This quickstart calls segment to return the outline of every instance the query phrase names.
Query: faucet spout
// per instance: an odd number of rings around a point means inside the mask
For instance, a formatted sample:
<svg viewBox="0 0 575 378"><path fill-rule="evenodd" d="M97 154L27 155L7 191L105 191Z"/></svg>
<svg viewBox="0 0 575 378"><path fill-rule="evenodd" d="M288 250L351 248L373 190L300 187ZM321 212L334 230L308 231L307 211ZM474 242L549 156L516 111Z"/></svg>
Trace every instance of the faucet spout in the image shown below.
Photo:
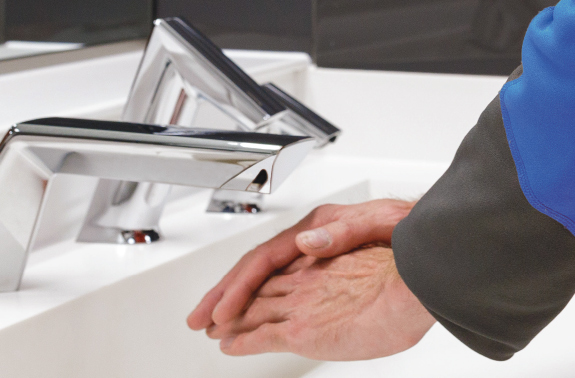
<svg viewBox="0 0 575 378"><path fill-rule="evenodd" d="M221 188L270 194L283 181L313 146L314 142L309 138L252 133L222 131L129 123L57 118L29 121L13 126L0 144L0 237L3 241L0 247L0 292L18 290L28 254L33 246L35 234L45 204L49 199L51 179L58 174L78 175L137 182L154 182L213 188Z"/></svg>

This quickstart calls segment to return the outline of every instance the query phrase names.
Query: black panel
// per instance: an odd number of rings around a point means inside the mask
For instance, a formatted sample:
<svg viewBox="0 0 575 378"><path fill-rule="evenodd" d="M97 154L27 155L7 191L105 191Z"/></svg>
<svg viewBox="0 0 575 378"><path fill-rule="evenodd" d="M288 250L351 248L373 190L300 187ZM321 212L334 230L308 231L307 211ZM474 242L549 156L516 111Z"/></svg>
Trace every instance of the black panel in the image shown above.
<svg viewBox="0 0 575 378"><path fill-rule="evenodd" d="M66 0L5 0L6 27L5 36L6 40L66 42L93 44L148 37L151 30L153 18L153 0L94 0L88 1Z"/></svg>
<svg viewBox="0 0 575 378"><path fill-rule="evenodd" d="M5 5L5 0L0 0L0 44L4 43L6 41L5 36L5 22L6 18Z"/></svg>
<svg viewBox="0 0 575 378"><path fill-rule="evenodd" d="M487 74L507 74L520 63L521 41L528 23L538 11L557 2L553 0L255 0L103 0L84 1L63 0L0 0L0 44L4 40L70 42L93 44L148 37L155 17L183 17L201 30L219 47L264 50L304 51L309 53L319 66L331 67Z"/></svg>
<svg viewBox="0 0 575 378"><path fill-rule="evenodd" d="M315 37L317 46L316 59L319 66L412 71L448 72L490 74L509 74L520 62L521 43L528 24L541 8L555 4L557 0L323 0L317 0Z"/></svg>
<svg viewBox="0 0 575 378"><path fill-rule="evenodd" d="M311 52L312 46L312 0L255 0L251 1L225 0L157 0L157 17L182 17L190 22L208 36L221 48L233 48L263 50L304 51Z"/></svg>

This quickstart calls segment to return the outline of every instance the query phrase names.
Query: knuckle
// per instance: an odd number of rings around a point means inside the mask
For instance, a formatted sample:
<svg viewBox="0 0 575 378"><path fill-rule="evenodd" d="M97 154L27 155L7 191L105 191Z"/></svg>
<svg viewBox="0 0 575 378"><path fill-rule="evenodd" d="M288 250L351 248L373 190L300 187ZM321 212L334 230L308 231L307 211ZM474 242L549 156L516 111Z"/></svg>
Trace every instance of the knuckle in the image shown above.
<svg viewBox="0 0 575 378"><path fill-rule="evenodd" d="M218 328L216 327L214 328L208 328L206 331L206 335L211 339L218 339Z"/></svg>
<svg viewBox="0 0 575 378"><path fill-rule="evenodd" d="M354 235L354 227L353 222L343 219L338 221L338 233L340 237L344 240L348 239Z"/></svg>
<svg viewBox="0 0 575 378"><path fill-rule="evenodd" d="M260 297L255 297L257 298L253 299L245 311L242 317L242 318L245 322L249 322L255 319L261 310L259 310L262 306L262 298Z"/></svg>
<svg viewBox="0 0 575 378"><path fill-rule="evenodd" d="M322 216L321 215L325 212L324 206L326 205L322 205L315 208L309 213L307 217L311 220L312 223Z"/></svg>
<svg viewBox="0 0 575 378"><path fill-rule="evenodd" d="M314 222L324 222L332 218L333 215L341 205L329 204L322 204L311 211L309 215L313 223Z"/></svg>
<svg viewBox="0 0 575 378"><path fill-rule="evenodd" d="M349 210L349 206L347 205L331 205L331 210L332 220L339 220L346 217L348 214Z"/></svg>
<svg viewBox="0 0 575 378"><path fill-rule="evenodd" d="M310 271L306 269L302 269L294 273L290 276L290 278L292 285L296 288L305 283L309 279Z"/></svg>
<svg viewBox="0 0 575 378"><path fill-rule="evenodd" d="M258 345L262 352L275 352L282 351L283 347L285 343L285 336L280 333L276 332L273 324L266 323L260 326L258 330L260 331L257 338L252 341Z"/></svg>
<svg viewBox="0 0 575 378"><path fill-rule="evenodd" d="M291 350L297 350L305 338L304 332L304 328L299 325L295 322L290 322L290 324L287 328L286 332L284 336L286 344L288 345Z"/></svg>

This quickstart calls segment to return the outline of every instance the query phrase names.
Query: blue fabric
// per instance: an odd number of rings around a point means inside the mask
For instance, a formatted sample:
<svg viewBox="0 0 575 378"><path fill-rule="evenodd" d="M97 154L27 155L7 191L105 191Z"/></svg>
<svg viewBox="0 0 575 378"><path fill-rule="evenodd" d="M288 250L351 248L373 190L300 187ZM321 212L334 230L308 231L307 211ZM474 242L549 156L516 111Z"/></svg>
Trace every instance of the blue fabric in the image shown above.
<svg viewBox="0 0 575 378"><path fill-rule="evenodd" d="M522 190L530 204L539 211L555 219L575 235L575 0L562 0L555 7L547 8L536 16L530 24L524 40L522 53L523 73L518 79L509 82L501 89L500 96L501 108L508 141L516 166Z"/></svg>

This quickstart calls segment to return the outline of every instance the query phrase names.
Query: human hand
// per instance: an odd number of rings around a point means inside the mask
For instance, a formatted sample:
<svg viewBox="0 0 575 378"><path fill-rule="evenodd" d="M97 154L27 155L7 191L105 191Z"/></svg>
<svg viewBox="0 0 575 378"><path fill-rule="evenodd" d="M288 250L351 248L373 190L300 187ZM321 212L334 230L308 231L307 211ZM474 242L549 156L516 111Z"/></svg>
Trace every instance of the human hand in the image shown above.
<svg viewBox="0 0 575 378"><path fill-rule="evenodd" d="M202 300L188 318L188 326L195 330L201 330L215 324L223 324L238 316L263 282L274 272L285 267L303 254L318 257L331 257L347 252L367 243L376 242L391 244L391 236L395 225L409 213L415 202L381 199L354 205L324 205L317 208L295 225L246 254L235 266Z"/></svg>
<svg viewBox="0 0 575 378"><path fill-rule="evenodd" d="M329 259L319 259L309 256L302 256L284 270L268 279L243 314L225 323L211 326L207 331L208 337L222 339L220 346L224 353L232 355L244 355L268 352L292 352L309 358L325 360L355 360L376 358L398 353L415 345L436 321L406 286L396 270L392 249L377 247L367 247Z"/></svg>

